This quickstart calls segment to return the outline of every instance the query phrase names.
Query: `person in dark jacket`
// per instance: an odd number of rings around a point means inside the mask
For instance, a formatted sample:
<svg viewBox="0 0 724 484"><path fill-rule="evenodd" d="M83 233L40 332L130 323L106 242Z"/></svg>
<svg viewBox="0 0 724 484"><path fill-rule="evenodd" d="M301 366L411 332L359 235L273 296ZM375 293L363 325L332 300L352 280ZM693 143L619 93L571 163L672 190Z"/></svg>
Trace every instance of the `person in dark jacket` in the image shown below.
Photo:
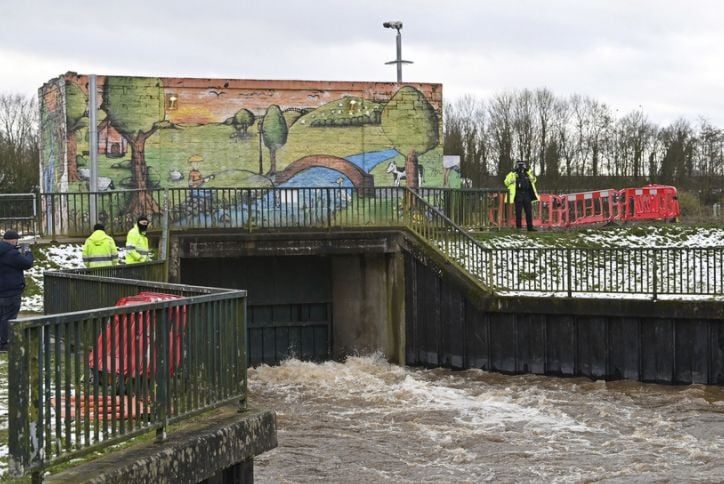
<svg viewBox="0 0 724 484"><path fill-rule="evenodd" d="M521 160L517 162L515 169L508 173L504 182L509 191L508 198L508 203L515 205L516 226L519 230L522 226L522 212L525 212L527 231L536 231L533 225L532 210L532 202L538 200L538 195L536 187L536 178L531 169L527 166L526 162Z"/></svg>
<svg viewBox="0 0 724 484"><path fill-rule="evenodd" d="M16 318L21 306L21 296L25 286L24 270L31 268L34 260L32 253L27 246L18 246L19 234L13 230L6 230L0 243L0 351L7 351L9 332L9 320Z"/></svg>

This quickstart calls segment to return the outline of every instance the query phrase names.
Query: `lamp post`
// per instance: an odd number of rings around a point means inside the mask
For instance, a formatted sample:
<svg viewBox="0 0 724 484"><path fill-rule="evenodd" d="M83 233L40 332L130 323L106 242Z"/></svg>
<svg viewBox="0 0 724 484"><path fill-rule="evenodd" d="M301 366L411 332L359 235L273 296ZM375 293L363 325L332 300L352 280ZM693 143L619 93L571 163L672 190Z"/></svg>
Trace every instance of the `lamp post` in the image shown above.
<svg viewBox="0 0 724 484"><path fill-rule="evenodd" d="M262 150L263 140L262 138L264 133L263 128L263 119L262 117L257 125L259 137L259 175L263 175L263 152Z"/></svg>
<svg viewBox="0 0 724 484"><path fill-rule="evenodd" d="M402 29L403 25L401 21L388 21L383 23L383 27L386 28L396 29L397 33L396 38L396 60L387 62L384 64L396 64L397 68L397 82L400 83L402 82L402 63L412 64L412 61L402 60L401 51L401 34L400 30Z"/></svg>

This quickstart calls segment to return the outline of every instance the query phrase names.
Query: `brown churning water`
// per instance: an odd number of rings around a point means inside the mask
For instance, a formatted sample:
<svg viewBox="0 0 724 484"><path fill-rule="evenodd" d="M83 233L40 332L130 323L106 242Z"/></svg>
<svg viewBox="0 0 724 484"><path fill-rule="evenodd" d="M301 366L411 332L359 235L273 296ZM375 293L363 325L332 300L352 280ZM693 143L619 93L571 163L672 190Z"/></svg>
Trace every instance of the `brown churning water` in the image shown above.
<svg viewBox="0 0 724 484"><path fill-rule="evenodd" d="M531 376L510 376L474 370L461 371L413 369L388 364L380 355L349 358L345 363L329 362L318 364L290 360L277 367L261 367L249 370L250 406L276 410L279 448L255 458L256 482L604 482L724 482L724 389L718 387L657 385L628 381L611 382Z"/></svg>

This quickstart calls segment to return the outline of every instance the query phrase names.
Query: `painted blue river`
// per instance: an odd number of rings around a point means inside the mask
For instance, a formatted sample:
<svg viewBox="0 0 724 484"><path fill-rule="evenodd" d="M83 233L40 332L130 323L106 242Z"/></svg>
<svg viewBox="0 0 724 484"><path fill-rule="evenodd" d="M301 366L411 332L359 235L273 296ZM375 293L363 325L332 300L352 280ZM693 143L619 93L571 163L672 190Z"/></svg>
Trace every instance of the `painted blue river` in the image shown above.
<svg viewBox="0 0 724 484"><path fill-rule="evenodd" d="M338 186L353 186L348 178L336 170L320 167L315 167L303 171L279 186L284 187L320 187L337 185ZM356 165L369 174L377 165L388 161L399 154L395 149L362 153L345 157L346 160Z"/></svg>
<svg viewBox="0 0 724 484"><path fill-rule="evenodd" d="M185 206L178 207L175 223L180 225L191 224L211 225L231 221L246 223L250 215L258 223L273 221L292 224L297 217L308 220L329 215L329 208L333 211L343 209L352 198L354 190L352 182L344 174L332 169L321 167L313 167L298 174L277 187L293 189L280 192L270 192L262 191L263 195L259 198L237 202L225 203L214 200L214 190L198 190ZM399 154L395 149L369 152L352 155L344 158L368 173L378 165L386 162ZM315 190L314 187L342 189L333 192L329 198L323 190ZM294 190L294 188L310 188L305 190Z"/></svg>

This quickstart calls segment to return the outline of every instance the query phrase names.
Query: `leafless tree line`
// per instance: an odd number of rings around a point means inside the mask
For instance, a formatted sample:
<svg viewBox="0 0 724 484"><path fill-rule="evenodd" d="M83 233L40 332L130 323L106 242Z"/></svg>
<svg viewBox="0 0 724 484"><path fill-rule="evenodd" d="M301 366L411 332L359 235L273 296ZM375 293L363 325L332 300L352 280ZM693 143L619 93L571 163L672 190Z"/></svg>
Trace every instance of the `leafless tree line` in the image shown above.
<svg viewBox="0 0 724 484"><path fill-rule="evenodd" d="M37 103L34 97L30 98L17 94L6 94L0 93L0 193L22 193L32 191L38 184L39 157L38 148L38 112Z"/></svg>
<svg viewBox="0 0 724 484"><path fill-rule="evenodd" d="M474 186L480 186L480 180L508 172L516 160L528 160L536 174L549 177L591 175L632 177L672 184L687 177L703 175L724 175L724 132L701 117L695 125L683 118L663 127L650 122L642 108L628 113L620 113L607 105L589 97L575 95L565 98L556 97L549 89L542 89L500 93L486 100L467 95L444 105L444 154L460 155L462 175L472 179Z"/></svg>

